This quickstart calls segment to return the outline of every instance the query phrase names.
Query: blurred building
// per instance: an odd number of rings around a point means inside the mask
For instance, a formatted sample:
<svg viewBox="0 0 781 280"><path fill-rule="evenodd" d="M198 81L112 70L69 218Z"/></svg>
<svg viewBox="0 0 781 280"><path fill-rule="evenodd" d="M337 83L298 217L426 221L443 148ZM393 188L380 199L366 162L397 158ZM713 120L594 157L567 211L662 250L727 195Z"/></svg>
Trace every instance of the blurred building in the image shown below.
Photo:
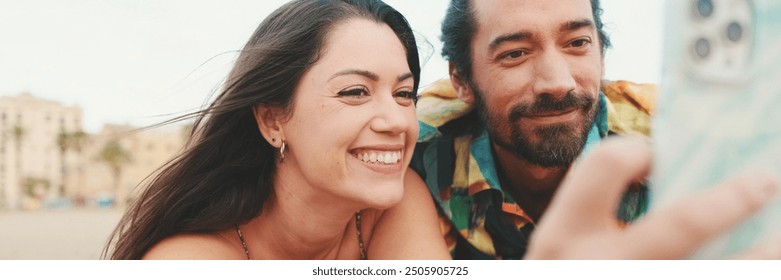
<svg viewBox="0 0 781 280"><path fill-rule="evenodd" d="M84 177L84 187L81 191L85 199L93 201L108 197L114 199L121 207L139 191L143 188L142 181L153 173L176 155L184 145L185 133L181 127L164 127L152 129L140 129L133 126L106 124L99 133L90 136L84 151L87 160L84 166L89 172L89 176ZM76 181L80 180L77 174L71 174Z"/></svg>
<svg viewBox="0 0 781 280"><path fill-rule="evenodd" d="M61 153L61 149L58 143L58 135L66 133L74 133L82 131L82 111L79 107L64 106L58 102L45 100L33 97L30 93L23 93L17 96L0 97L0 207L15 209L20 207L24 197L40 197L56 194L64 184L66 166L72 163L74 159L72 155Z"/></svg>
<svg viewBox="0 0 781 280"><path fill-rule="evenodd" d="M97 204L106 200L109 204L119 201L120 206L131 197L134 189L141 181L174 156L183 147L184 135L182 128L166 127L151 129L140 129L124 125L107 125L97 134L86 134L82 128L82 109L72 106L65 106L58 102L40 99L28 93L23 93L17 96L0 97L0 209L35 209L43 207L65 207Z"/></svg>

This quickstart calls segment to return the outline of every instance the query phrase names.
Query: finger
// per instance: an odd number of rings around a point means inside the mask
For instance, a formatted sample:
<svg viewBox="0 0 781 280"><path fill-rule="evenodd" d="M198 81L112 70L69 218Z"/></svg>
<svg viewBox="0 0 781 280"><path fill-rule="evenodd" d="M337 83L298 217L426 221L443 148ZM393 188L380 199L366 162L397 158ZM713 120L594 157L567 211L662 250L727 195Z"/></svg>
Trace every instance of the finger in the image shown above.
<svg viewBox="0 0 781 280"><path fill-rule="evenodd" d="M686 257L710 239L748 217L768 202L777 191L777 181L773 174L768 172L745 172L741 175L733 178L717 187L709 189L694 196L675 203L670 206L651 213L628 228L625 232L627 246L634 246L637 252L646 252L647 256L636 256L640 258L665 259L674 259Z"/></svg>
<svg viewBox="0 0 781 280"><path fill-rule="evenodd" d="M781 236L769 241L763 242L748 251L743 253L737 257L737 259L756 260L764 259L771 260L777 260L781 259Z"/></svg>
<svg viewBox="0 0 781 280"><path fill-rule="evenodd" d="M595 228L595 223L604 226L616 226L615 217L620 198L630 184L635 181L648 175L651 164L651 152L649 144L645 141L637 138L618 138L604 141L604 142L576 164L564 180L545 215L550 216L557 216L556 221L566 223L571 227Z"/></svg>

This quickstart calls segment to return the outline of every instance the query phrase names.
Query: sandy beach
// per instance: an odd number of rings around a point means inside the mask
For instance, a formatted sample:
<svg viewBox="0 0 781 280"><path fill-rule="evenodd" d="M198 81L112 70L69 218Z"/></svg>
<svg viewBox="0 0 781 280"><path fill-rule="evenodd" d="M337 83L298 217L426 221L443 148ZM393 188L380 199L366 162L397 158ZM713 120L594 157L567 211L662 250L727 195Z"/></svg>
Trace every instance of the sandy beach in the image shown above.
<svg viewBox="0 0 781 280"><path fill-rule="evenodd" d="M94 260L99 259L103 247L108 236L121 217L122 211L111 209L70 209L66 210L46 210L26 212L18 212L0 211L0 259L7 260Z"/></svg>

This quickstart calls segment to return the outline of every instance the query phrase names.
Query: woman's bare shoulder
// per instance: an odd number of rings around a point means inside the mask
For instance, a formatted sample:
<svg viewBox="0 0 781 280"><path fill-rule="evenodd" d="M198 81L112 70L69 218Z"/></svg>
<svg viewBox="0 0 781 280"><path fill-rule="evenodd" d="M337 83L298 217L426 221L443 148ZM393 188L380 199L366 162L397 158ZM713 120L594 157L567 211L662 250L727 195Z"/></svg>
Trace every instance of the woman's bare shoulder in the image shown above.
<svg viewBox="0 0 781 280"><path fill-rule="evenodd" d="M161 241L154 246L144 255L143 259L174 260L197 260L247 259L237 236L233 231L222 231L214 233L192 233L180 234L169 237ZM230 235L231 232L235 234Z"/></svg>

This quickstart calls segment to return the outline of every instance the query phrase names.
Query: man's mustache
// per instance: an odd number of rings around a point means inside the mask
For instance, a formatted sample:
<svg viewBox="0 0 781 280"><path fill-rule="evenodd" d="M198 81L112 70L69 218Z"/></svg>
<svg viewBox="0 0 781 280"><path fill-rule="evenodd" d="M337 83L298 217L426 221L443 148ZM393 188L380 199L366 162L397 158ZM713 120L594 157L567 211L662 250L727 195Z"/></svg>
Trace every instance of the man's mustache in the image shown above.
<svg viewBox="0 0 781 280"><path fill-rule="evenodd" d="M553 95L547 94L541 94L532 104L524 103L520 103L514 106L511 110L509 116L510 121L514 122L525 116L532 116L576 109L582 109L587 112L589 111L594 104L595 98L592 97L586 94L577 94L573 91L569 91L565 96L560 99L556 99Z"/></svg>

